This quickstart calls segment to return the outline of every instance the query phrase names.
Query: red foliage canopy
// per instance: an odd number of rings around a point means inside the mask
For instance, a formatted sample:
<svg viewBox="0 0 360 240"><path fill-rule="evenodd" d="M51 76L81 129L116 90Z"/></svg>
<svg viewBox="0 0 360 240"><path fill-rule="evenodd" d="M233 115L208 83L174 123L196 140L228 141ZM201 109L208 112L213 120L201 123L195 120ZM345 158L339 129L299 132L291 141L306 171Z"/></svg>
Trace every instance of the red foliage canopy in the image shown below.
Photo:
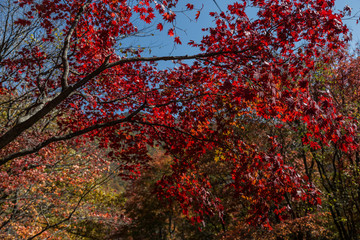
<svg viewBox="0 0 360 240"><path fill-rule="evenodd" d="M19 29L27 29L33 36L20 41L18 48L10 54L1 56L1 80L0 91L3 96L11 95L13 103L20 108L1 128L0 146L1 150L1 165L51 146L56 142L83 136L82 140L97 139L101 148L111 148L110 158L123 161L127 170L135 169L148 161L147 146L162 145L174 159L171 176L166 176L158 183L162 187L159 194L164 198L180 200L186 213L191 208L195 213L193 220L201 221L203 215L221 211L221 203L207 191L210 187L206 177L196 175L197 161L209 150L221 148L224 152L223 160L232 163L232 179L229 184L243 196L251 196L253 223L266 223L270 206L277 208L286 193L293 198L319 204L315 187L288 165L275 136L269 136L267 148L248 143L237 135L233 123L246 111L257 121L277 120L278 125L299 121L307 123L308 133L302 140L313 148L319 148L315 141L322 141L325 145L336 144L345 151L354 147L352 133L354 129L345 116L337 113L330 94L325 92L315 100L309 93L308 74L314 67L314 58L321 58L327 62L326 50L336 51L345 45L347 29L342 23L340 15L333 12L334 0L262 0L240 1L229 5L227 12L211 13L216 21L216 26L207 29L201 43L192 41L188 44L202 52L195 55L144 57L141 49L118 49L121 40L138 32L132 17L137 16L146 23L156 22L158 31L168 27L169 36L175 35L173 27L176 16L173 10L178 4L178 0L142 1L110 0L97 1L87 0L66 1L56 0L19 0L15 3L23 9L24 15L16 18L12 24ZM59 131L40 137L31 128L42 124L51 115L59 127ZM177 67L162 70L157 68L155 62L162 61L179 60ZM245 14L249 3L258 10L257 18L252 20ZM194 59L190 65L180 61L187 59ZM187 4L188 11L195 9L194 5ZM174 36L174 42L181 44L179 37ZM34 139L24 143L23 138ZM285 209L279 207L278 214Z"/></svg>

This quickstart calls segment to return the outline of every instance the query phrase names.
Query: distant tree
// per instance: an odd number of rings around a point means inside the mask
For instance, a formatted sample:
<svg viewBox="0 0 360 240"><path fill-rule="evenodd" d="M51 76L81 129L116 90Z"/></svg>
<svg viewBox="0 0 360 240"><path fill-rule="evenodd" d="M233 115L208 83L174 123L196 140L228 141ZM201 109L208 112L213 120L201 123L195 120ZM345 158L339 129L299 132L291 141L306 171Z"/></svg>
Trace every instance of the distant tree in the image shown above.
<svg viewBox="0 0 360 240"><path fill-rule="evenodd" d="M307 176L318 186L322 189L324 202L323 207L331 213L331 219L333 223L332 230L337 233L336 238L341 239L357 239L360 235L359 201L360 197L359 187L359 151L358 147L348 152L348 145L331 144L325 145L319 141L319 147L307 148L303 148L303 160ZM333 97L336 109L341 114L339 117L343 123L350 125L350 130L358 143L359 137L359 131L357 126L360 119L359 110L360 96L358 91L360 84L360 77L359 58L344 51L343 52L332 56L331 64L324 65L320 65L318 69L314 74L313 80L312 95L318 98L324 90ZM339 137L343 132L334 130L332 133L332 137L337 139L337 142L346 142L346 136Z"/></svg>

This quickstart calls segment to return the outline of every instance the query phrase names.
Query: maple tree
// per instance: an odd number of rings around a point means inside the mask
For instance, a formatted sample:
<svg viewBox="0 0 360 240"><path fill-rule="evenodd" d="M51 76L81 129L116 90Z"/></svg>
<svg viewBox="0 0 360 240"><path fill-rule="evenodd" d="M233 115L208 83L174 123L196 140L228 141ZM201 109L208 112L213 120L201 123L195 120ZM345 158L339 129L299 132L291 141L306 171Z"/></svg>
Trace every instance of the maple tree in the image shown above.
<svg viewBox="0 0 360 240"><path fill-rule="evenodd" d="M232 188L241 196L248 200L248 222L255 225L261 224L270 228L269 209L281 219L288 209L283 204L285 196L314 205L320 204L319 192L309 178L290 165L275 134L259 143L249 141L237 131L245 114L261 121L273 120L275 128L281 128L283 124L303 123L306 133L300 141L316 151L332 144L345 154L357 147L354 135L357 126L347 115L338 111L331 94L319 91L315 97L311 92L308 77L315 66L315 57L328 63L329 57L324 50L336 51L343 48L347 40L347 28L342 24L341 15L333 12L334 0L261 0L241 1L229 4L226 12L211 13L216 25L207 29L201 42L189 41L190 45L201 52L194 55L146 57L142 48L121 48L119 42L139 32L132 16L138 16L145 24L156 23L159 31L166 30L174 43L181 44L175 25L177 0L151 1L128 1L124 0L82 1L19 0L2 6L5 15L0 54L1 78L0 86L2 114L0 145L0 170L2 175L16 170L15 166L27 167L35 164L42 168L47 165L40 156L42 151L55 151L59 145L69 140L82 144L90 140L106 153L107 160L121 163L118 174L125 179L131 179L149 162L148 147L160 145L172 158L171 172L158 181L158 196L164 201L178 201L185 214L194 222L204 222L204 216L223 215L223 206L220 200L211 194L211 182L205 174L198 174L202 157L210 151L218 150L230 173ZM157 69L157 61L178 61L175 68ZM258 9L257 18L253 20L246 15L248 6ZM194 11L195 7L190 3L186 5L187 11ZM181 60L194 60L187 64ZM195 20L200 16L196 11Z"/></svg>
<svg viewBox="0 0 360 240"><path fill-rule="evenodd" d="M152 195L156 186L154 182L169 173L169 165L172 159L162 157L159 148L152 156L151 168L144 171L141 177L134 182L126 191L127 199L125 207L127 214L134 221L119 231L118 236L130 236L142 239L192 238L223 239L357 239L358 220L357 215L358 180L357 151L343 152L335 145L324 146L320 149L311 147L302 143L302 138L307 132L305 124L299 121L277 128L276 119L264 120L243 110L235 124L228 126L249 143L257 143L259 148L266 148L266 144L259 144L268 135L276 135L282 147L280 152L286 156L286 163L294 167L298 173L310 179L323 192L319 196L323 202L321 208L308 203L295 201L287 193L280 206L287 206L288 212L282 214L283 222L276 214L276 209L269 208L269 220L273 228L270 232L255 226L250 226L247 222L250 205L256 194L239 195L231 185L231 163L224 161L224 149L220 148L207 152L198 160L197 176L207 176L212 187L210 193L220 199L224 209L222 220L217 216L208 216L203 219L201 232L191 226L177 205L170 205L157 202L156 197ZM336 101L336 107L340 113L351 112L352 118L358 118L358 58L350 55L345 48L341 53L331 56L331 61L325 64L321 59L316 59L316 66L309 76L311 94L315 97L326 88ZM253 175L259 174L254 170Z"/></svg>

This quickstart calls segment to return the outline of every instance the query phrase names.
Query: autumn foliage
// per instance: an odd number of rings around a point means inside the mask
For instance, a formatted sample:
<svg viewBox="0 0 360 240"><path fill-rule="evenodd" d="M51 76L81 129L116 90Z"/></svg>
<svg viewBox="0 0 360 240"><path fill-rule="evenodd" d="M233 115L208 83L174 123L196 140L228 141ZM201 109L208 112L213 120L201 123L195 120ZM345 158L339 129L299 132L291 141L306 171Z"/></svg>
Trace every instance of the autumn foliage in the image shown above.
<svg viewBox="0 0 360 240"><path fill-rule="evenodd" d="M181 45L182 41L176 30L177 9L188 12L196 20L200 17L201 7L191 3L168 0L159 1L93 0L64 1L60 0L10 0L0 7L3 14L0 51L0 111L1 115L0 144L0 237L31 239L37 237L60 239L67 237L88 237L131 236L144 222L136 218L136 207L126 212L127 207L138 203L147 211L155 203L160 230L155 234L141 231L143 237L171 236L172 232L160 235L164 224L188 226L195 238L206 237L207 229L214 237L226 239L230 233L248 232L265 235L273 229L281 236L316 237L314 229L321 227L325 235L333 230L341 240L357 237L358 218L347 215L358 207L357 196L339 194L349 185L356 189L358 177L358 132L357 128L358 110L357 73L358 59L345 53L348 30L342 22L343 15L334 11L334 0L262 0L240 1L229 4L224 12L210 12L215 24L205 29L203 40L187 42L197 53L178 56L148 56L142 47L120 45L127 39L141 34L139 23L168 33L170 42ZM158 61L174 61L174 67L158 68ZM324 225L331 214L335 227L327 231ZM257 17L253 19L246 14L249 7L257 10ZM160 173L154 170L155 159L161 162ZM150 192L137 189L142 180ZM290 234L281 232L285 225L294 230ZM142 193L149 197L146 202L138 198ZM325 199L325 211L317 212ZM344 201L340 209L335 201ZM310 221L312 226L303 226L305 221ZM307 229L304 236L301 229Z"/></svg>

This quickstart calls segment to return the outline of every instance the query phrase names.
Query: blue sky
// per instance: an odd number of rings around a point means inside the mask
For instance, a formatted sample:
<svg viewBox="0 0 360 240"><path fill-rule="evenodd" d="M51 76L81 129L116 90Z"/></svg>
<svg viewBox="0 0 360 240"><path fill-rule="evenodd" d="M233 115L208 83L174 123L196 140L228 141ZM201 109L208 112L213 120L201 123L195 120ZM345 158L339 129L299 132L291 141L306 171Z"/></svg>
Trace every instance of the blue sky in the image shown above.
<svg viewBox="0 0 360 240"><path fill-rule="evenodd" d="M355 44L359 42L360 44L360 24L356 24L356 20L359 19L360 15L360 0L337 0L336 3L335 8L338 9L342 9L347 5L351 7L352 9L352 15L356 15L354 18L350 19L347 16L344 20L344 23L348 26L351 31L353 35L352 45L354 46Z"/></svg>

